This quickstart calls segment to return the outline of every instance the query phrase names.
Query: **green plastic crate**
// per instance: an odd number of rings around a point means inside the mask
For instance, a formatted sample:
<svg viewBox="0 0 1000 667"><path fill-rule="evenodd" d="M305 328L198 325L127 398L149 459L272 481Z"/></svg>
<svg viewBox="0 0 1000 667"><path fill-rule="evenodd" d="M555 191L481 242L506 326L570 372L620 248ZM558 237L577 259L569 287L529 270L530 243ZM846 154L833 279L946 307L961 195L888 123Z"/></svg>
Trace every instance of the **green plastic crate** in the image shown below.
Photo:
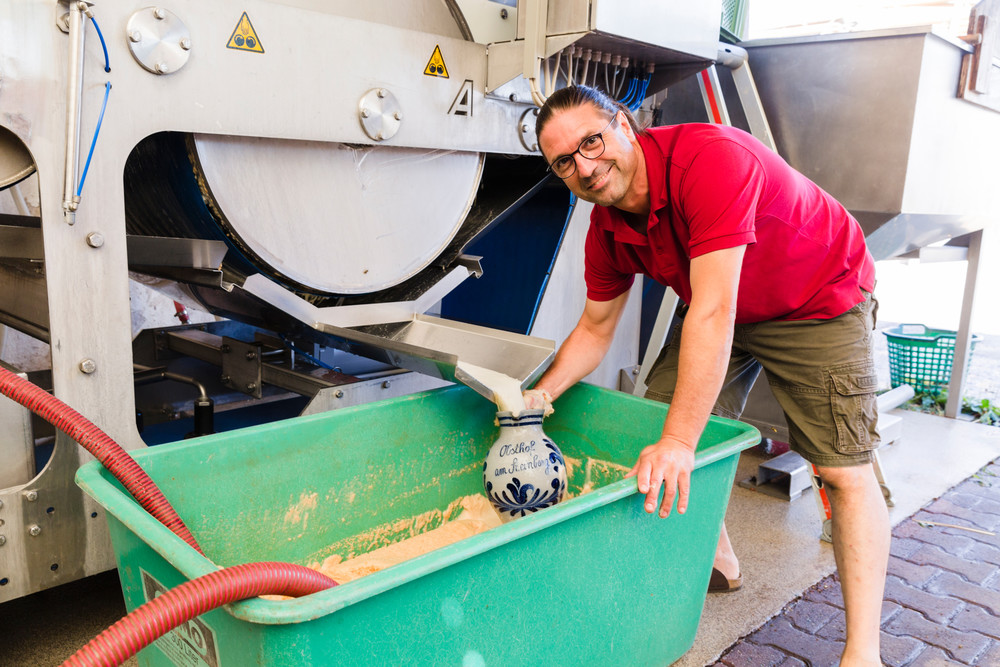
<svg viewBox="0 0 1000 667"><path fill-rule="evenodd" d="M500 665L542 660L563 665L665 665L679 658L693 643L740 451L759 441L758 432L746 424L712 417L698 447L689 512L662 520L646 515L634 479L621 478L642 449L659 435L667 408L663 404L580 384L563 396L543 428L560 446L572 468L568 490L578 495L590 467L593 492L341 586L293 601L249 600L207 613L140 652L139 664L246 665ZM443 510L455 497L482 492L482 462L496 434L495 407L465 387L458 386L137 451L134 456L170 500L210 558L220 566L272 559L307 564L330 554L329 544L432 510ZM105 507L127 607L132 610L160 591L214 570L215 566L150 517L96 461L80 468L76 483Z"/></svg>
<svg viewBox="0 0 1000 667"><path fill-rule="evenodd" d="M749 0L722 0L721 7L720 30L720 39L732 43L737 43L744 38L747 26Z"/></svg>
<svg viewBox="0 0 1000 667"><path fill-rule="evenodd" d="M935 394L946 388L950 380L953 362L956 332L929 328L921 324L902 324L884 331L887 338L890 370L890 381L893 388L905 384L912 386L917 393L928 393ZM982 336L973 335L966 370L972 358L972 351Z"/></svg>

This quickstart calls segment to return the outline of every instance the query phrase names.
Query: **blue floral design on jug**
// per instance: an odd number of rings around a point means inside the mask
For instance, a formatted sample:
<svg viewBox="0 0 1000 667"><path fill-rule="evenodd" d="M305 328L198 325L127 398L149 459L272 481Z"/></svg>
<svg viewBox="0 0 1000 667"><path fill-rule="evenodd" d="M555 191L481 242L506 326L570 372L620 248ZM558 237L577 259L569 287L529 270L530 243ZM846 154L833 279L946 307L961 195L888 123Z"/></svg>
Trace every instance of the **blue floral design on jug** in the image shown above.
<svg viewBox="0 0 1000 667"><path fill-rule="evenodd" d="M529 410L516 417L511 412L499 412L497 417L501 430L483 465L483 478L487 496L505 522L554 505L564 498L566 487L566 469L565 460L557 445L545 435L541 428L542 410Z"/></svg>

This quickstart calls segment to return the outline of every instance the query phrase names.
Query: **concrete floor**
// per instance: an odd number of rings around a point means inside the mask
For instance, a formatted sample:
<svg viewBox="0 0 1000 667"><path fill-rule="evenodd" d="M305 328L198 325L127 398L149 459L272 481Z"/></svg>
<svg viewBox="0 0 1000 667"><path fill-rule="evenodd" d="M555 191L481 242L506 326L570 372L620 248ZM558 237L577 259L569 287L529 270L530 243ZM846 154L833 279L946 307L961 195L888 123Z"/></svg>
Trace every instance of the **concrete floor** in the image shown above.
<svg viewBox="0 0 1000 667"><path fill-rule="evenodd" d="M811 489L790 503L735 485L727 514L728 527L742 561L745 589L734 594L707 598L695 646L675 665L679 667L697 667L713 663L728 647L782 610L784 606L835 569L831 546L819 539L822 523ZM882 465L895 502L890 515L895 525L1000 455L1000 428L903 411L893 411L903 419L901 439L881 450ZM124 613L116 572L110 572L0 605L0 665L57 665ZM764 457L750 450L742 455L736 481L755 474Z"/></svg>

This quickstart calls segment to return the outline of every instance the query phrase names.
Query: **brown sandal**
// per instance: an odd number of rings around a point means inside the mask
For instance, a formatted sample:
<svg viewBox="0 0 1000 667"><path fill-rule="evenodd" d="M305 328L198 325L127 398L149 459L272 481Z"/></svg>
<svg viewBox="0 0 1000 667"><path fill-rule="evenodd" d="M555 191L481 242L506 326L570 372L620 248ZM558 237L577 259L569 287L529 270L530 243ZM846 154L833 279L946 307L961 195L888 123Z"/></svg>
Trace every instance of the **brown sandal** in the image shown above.
<svg viewBox="0 0 1000 667"><path fill-rule="evenodd" d="M734 579L729 579L719 570L713 567L707 593L729 593L737 591L741 589L743 583L741 574Z"/></svg>

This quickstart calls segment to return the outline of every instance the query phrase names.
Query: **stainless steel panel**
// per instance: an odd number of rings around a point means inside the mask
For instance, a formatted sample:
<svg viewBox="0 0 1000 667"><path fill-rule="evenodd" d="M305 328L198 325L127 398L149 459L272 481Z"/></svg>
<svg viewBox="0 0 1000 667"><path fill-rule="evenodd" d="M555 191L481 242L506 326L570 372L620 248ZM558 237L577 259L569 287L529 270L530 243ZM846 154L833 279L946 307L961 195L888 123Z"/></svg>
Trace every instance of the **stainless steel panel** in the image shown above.
<svg viewBox="0 0 1000 667"><path fill-rule="evenodd" d="M34 442L31 424L31 413L18 403L4 396L0 396L0 490L27 483L35 474ZM0 361L0 365L12 372L18 373L16 369ZM26 374L20 373L21 377L26 378ZM2 524L0 524L0 533L2 533Z"/></svg>
<svg viewBox="0 0 1000 667"><path fill-rule="evenodd" d="M1000 115L956 98L962 58L970 50L966 45L932 33L923 28L751 42L745 42L764 109L773 131L778 150L791 164L841 201L861 222L876 260L890 258L933 242L980 229L1000 218L1000 202L994 193L1000 175L995 155L1000 154Z"/></svg>
<svg viewBox="0 0 1000 667"><path fill-rule="evenodd" d="M208 270L219 270L227 250L225 243L218 241L141 236L128 236L127 241L128 259L130 266L163 267L179 267Z"/></svg>

